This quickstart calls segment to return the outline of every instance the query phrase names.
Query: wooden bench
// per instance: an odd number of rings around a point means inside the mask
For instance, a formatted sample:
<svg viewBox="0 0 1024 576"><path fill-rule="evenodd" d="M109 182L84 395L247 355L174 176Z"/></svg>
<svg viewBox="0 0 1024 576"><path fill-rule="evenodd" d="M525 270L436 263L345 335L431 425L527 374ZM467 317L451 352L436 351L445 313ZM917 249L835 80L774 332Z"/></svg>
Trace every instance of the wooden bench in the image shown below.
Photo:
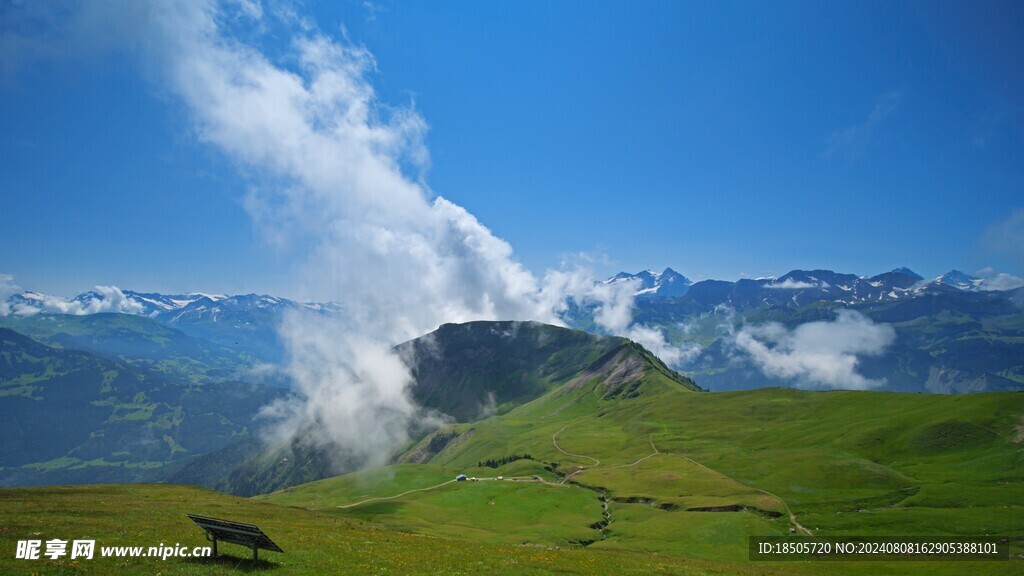
<svg viewBox="0 0 1024 576"><path fill-rule="evenodd" d="M284 551L265 534L261 529L254 525L191 514L186 514L194 523L204 529L207 539L213 543L213 558L218 557L217 543L221 541L241 545L252 549L254 562L258 561L258 548L266 550L283 553Z"/></svg>

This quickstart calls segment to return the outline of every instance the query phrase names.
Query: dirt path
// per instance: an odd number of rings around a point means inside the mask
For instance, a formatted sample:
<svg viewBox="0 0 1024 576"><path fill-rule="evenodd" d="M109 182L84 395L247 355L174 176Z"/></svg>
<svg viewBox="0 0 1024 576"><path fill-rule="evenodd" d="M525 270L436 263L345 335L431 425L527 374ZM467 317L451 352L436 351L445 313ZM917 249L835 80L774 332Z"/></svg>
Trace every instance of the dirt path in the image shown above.
<svg viewBox="0 0 1024 576"><path fill-rule="evenodd" d="M755 491L769 496L779 501L783 506L787 514L790 521L798 531L812 537L814 536L813 532L799 523L791 509L784 499L769 491L747 485L732 478L717 470L711 468L685 455L676 453L665 453L665 454L677 456L693 464L738 484L749 488ZM651 439L651 446L657 451L652 438Z"/></svg>
<svg viewBox="0 0 1024 576"><path fill-rule="evenodd" d="M652 453L637 460L629 464L622 465L609 468L609 470L630 467L634 466L644 461L662 453L654 446L652 435L649 435L649 439L652 449Z"/></svg>
<svg viewBox="0 0 1024 576"><path fill-rule="evenodd" d="M556 437L569 426L567 425L561 429L553 434L551 439L554 447L558 452L572 457L585 458L593 461L594 463L593 467L599 466L601 464L600 460L589 456L571 453L564 450L557 444ZM571 478L577 474L591 467L580 465L575 471L562 478L559 482L560 484L564 484Z"/></svg>
<svg viewBox="0 0 1024 576"><path fill-rule="evenodd" d="M568 452L559 447L556 440L557 435L563 431L569 426L567 425L552 435L552 442L555 449L561 453L570 456L580 458L585 458L593 461L595 466L600 465L600 460L592 457Z"/></svg>
<svg viewBox="0 0 1024 576"><path fill-rule="evenodd" d="M453 479L436 485L424 488L410 490L393 496L371 498L354 503L343 505L338 505L337 508L349 508L361 505L369 502L396 499L412 493L430 491L458 481ZM562 487L566 487L562 484L557 482L552 482L539 478L520 476L522 477L505 477L502 481L539 483L551 486ZM477 481L500 481L495 477L493 478L478 478ZM466 480L467 483L471 481Z"/></svg>
<svg viewBox="0 0 1024 576"><path fill-rule="evenodd" d="M783 505L790 521L797 530L809 536L814 536L813 532L799 523L788 504L782 498L771 492L744 484L683 454L659 451L653 440L653 435L649 435L649 441L653 452L631 463L606 469L616 469L634 466L656 455L676 456L706 470L752 490L776 499ZM600 466L602 462L594 457L568 452L562 449L557 443L557 437L568 425L553 434L551 438L553 446L558 452L571 457L584 458L595 462L592 466L579 466L577 470L566 476L557 482L552 482L542 479L530 477L505 477L502 481L529 482L541 483L547 485L565 487L568 480L582 471ZM430 491L457 482L453 479L430 487L410 490L393 496L372 498L350 504L336 506L343 509L354 507L370 502L397 499L412 493ZM598 494L601 499L605 524L598 529L604 537L604 527L612 521L609 506L609 501L603 492ZM498 478L479 478L480 481L498 481Z"/></svg>
<svg viewBox="0 0 1024 576"><path fill-rule="evenodd" d="M451 480L429 487L410 490L397 495L385 497L377 497L368 499L354 503L345 505L338 505L337 508L348 508L374 501L388 500L398 498L412 493L428 491L456 482L456 480Z"/></svg>

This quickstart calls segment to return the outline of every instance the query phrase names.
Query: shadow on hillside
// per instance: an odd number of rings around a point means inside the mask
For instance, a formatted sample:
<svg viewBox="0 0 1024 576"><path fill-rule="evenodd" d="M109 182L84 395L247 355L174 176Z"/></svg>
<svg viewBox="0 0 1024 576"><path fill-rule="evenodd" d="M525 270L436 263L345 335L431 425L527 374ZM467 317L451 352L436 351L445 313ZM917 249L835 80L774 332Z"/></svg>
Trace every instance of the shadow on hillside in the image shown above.
<svg viewBox="0 0 1024 576"><path fill-rule="evenodd" d="M269 561L262 558L257 561L253 561L252 557L236 556L229 554L221 554L216 558L188 558L182 560L187 564L210 565L216 565L234 569L240 572L253 572L267 570L275 570L281 566L277 563Z"/></svg>

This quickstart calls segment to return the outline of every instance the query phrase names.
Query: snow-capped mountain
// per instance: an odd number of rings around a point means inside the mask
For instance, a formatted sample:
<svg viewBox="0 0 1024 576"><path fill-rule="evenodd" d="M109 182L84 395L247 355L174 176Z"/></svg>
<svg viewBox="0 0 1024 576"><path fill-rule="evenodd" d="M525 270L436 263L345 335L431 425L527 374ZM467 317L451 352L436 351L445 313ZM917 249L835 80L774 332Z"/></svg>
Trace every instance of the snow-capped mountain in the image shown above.
<svg viewBox="0 0 1024 576"><path fill-rule="evenodd" d="M657 297L673 297L685 295L692 283L689 279L670 268L666 268L662 273L657 273L651 270L646 270L633 274L621 272L615 276L604 281L605 284L615 284L633 281L639 281L634 294L638 297L650 298Z"/></svg>
<svg viewBox="0 0 1024 576"><path fill-rule="evenodd" d="M91 291L85 292L76 296L71 301L85 307L99 303L108 303L123 296L124 300L123 310L117 310L121 312L140 314L153 317L169 312L180 310L201 299L207 299L214 302L227 298L226 295L197 293L166 295L155 293L142 293L130 290L119 290L115 293Z"/></svg>
<svg viewBox="0 0 1024 576"><path fill-rule="evenodd" d="M1005 293L1019 300L1024 297L1006 290L1019 288L1024 281L1006 273L979 278L954 270L932 279L925 279L908 268L903 267L870 277L824 270L794 270L782 276L730 281L707 280L694 283L669 267L660 272L646 270L633 274L622 272L602 282L608 284L630 283L639 303L675 303L690 311L709 311L722 304L744 310L766 307L799 308L820 302L850 306L908 300L927 295L938 295L957 298L961 295L975 294L980 297ZM299 302L275 296L254 294L234 295L200 293L166 294L125 290L109 286L99 286L70 300L27 290L13 294L0 303L0 315L125 313L146 316L195 336L226 345L243 344L248 338L253 347L262 351L279 351L276 333L284 314L292 309L324 314L339 314L342 308L336 303Z"/></svg>
<svg viewBox="0 0 1024 576"><path fill-rule="evenodd" d="M215 302L228 298L222 294L213 294L195 293L172 295L164 295L156 293L140 293L128 290L124 294L129 298L137 301L146 308L146 314L153 316L161 313L180 310L201 299L205 299Z"/></svg>
<svg viewBox="0 0 1024 576"><path fill-rule="evenodd" d="M934 281L936 283L954 287L963 290L980 290L985 280L967 274L954 269L935 278Z"/></svg>
<svg viewBox="0 0 1024 576"><path fill-rule="evenodd" d="M173 294L145 293L111 287L98 287L69 299L33 292L22 292L11 295L0 306L0 315L30 316L37 314L56 314L87 315L101 313L117 313L145 316L192 336L252 353L256 358L266 361L277 361L283 356L283 347L278 337L278 328L285 314L291 310L312 312L318 314L339 314L342 308L334 303L298 302L284 298L259 294L233 295L197 293Z"/></svg>
<svg viewBox="0 0 1024 576"><path fill-rule="evenodd" d="M14 314L48 313L87 314L102 312L128 313L152 317L167 322L179 322L183 323L205 320L213 322L240 314L296 308L328 313L340 311L340 306L334 303L299 302L275 296L251 294L230 296L222 294L193 293L168 295L156 293L145 293L108 287L99 287L103 289L84 292L69 300L55 296L27 291L14 294L8 297L6 302Z"/></svg>
<svg viewBox="0 0 1024 576"><path fill-rule="evenodd" d="M723 304L746 309L767 306L799 307L823 301L850 305L904 300L923 295L971 292L992 292L1020 287L1020 283L1015 284L1004 280L1009 275L999 275L1003 280L998 282L977 278L955 270L928 280L906 267L898 268L870 277L824 270L794 270L782 276L753 279L742 279L735 282L710 280L693 283L670 268L659 274L648 270L633 274L623 272L602 282L609 284L631 281L637 282L636 297L644 299L671 298L691 303L695 308L706 309Z"/></svg>
<svg viewBox="0 0 1024 576"><path fill-rule="evenodd" d="M1009 274L999 273L983 278L967 274L957 270L952 270L928 282L947 286L951 286L964 291L980 291L987 292L1012 290L1024 286L1024 279Z"/></svg>

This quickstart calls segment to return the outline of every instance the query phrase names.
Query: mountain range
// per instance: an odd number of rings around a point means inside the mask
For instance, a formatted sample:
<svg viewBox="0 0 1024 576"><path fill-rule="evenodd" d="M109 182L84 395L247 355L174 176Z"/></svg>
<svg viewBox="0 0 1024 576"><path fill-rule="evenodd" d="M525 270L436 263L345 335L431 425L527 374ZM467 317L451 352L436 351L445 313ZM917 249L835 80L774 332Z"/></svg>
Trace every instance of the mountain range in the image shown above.
<svg viewBox="0 0 1024 576"><path fill-rule="evenodd" d="M634 323L663 332L669 345L692 351L674 367L711 390L776 386L816 386L814 382L771 374L736 346L736 335L747 328L778 324L788 331L811 322L833 322L840 310L849 310L895 330L895 340L878 355L857 357L857 370L886 390L946 392L1023 389L1024 381L1024 346L1019 339L1024 327L1024 288L1002 289L1015 283L979 278L954 270L928 280L904 267L870 277L824 270L794 270L782 276L734 281L708 280L694 282L669 267L659 272L620 273L602 282L607 285L628 285L636 296L632 311ZM194 381L235 377L285 387L290 383L277 371L257 370L260 366L279 365L287 359L277 329L286 314L295 312L343 316L343 307L334 303L300 302L270 295L164 294L99 288L68 301L34 292L22 292L6 298L7 316L0 316L0 323L50 345L90 351L184 376ZM571 305L563 318L569 327L600 334L606 331L596 322L594 305Z"/></svg>
<svg viewBox="0 0 1024 576"><path fill-rule="evenodd" d="M955 269L931 279L926 279L906 267L901 267L871 277L840 273L827 270L794 270L782 276L739 280L735 282L716 280L705 280L694 283L669 267L660 273L646 270L633 274L622 272L602 282L611 285L635 281L634 295L642 299L672 298L690 295L695 301L710 305L733 304L744 307L766 305L804 305L818 301L826 301L850 304L911 298L929 289L955 288L960 291L977 292L1005 292L1007 287L987 279L975 277Z"/></svg>
<svg viewBox="0 0 1024 576"><path fill-rule="evenodd" d="M303 302L267 295L250 294L232 295L195 293L166 295L157 293L145 293L128 290L83 292L68 301L60 298L30 291L16 293L7 298L8 318L58 314L85 315L108 312L145 317L189 335L246 353L263 362L280 362L283 358L283 346L277 335L277 329L284 315L290 311L320 314L336 314L342 309L338 304Z"/></svg>
<svg viewBox="0 0 1024 576"><path fill-rule="evenodd" d="M792 348L797 329L811 324L824 335L843 328L835 323L841 313L855 313L867 325L877 325L892 330L894 337L874 354L852 355L853 369L881 390L954 393L1024 389L1024 288L997 289L1015 284L977 278L955 270L928 280L906 268L897 269L870 277L819 270L795 270L778 277L729 281L707 280L686 285L684 294L674 287L686 284L670 268L658 275L647 271L636 274L621 273L604 282L611 284L632 282L637 295L632 311L634 323L663 331L669 344L692 352L675 367L709 390L748 389L769 386L828 387L799 373L799 364L816 361ZM593 332L602 332L592 307L572 307L567 315L569 325ZM832 362L843 362L844 343L839 337L819 339L818 347L831 345ZM756 358L741 344L768 330L775 340L757 340L763 358ZM766 366L767 361L786 364L783 368ZM672 288L665 292L666 280L673 279ZM856 336L844 334L847 341Z"/></svg>

